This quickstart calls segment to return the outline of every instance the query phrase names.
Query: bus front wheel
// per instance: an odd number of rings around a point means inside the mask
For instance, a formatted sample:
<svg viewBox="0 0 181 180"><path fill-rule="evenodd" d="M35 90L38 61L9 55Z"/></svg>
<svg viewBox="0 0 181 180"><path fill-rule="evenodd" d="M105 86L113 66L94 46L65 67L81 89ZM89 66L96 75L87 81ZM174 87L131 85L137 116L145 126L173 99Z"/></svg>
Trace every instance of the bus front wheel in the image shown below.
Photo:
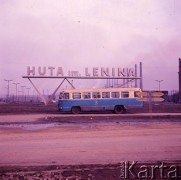
<svg viewBox="0 0 181 180"><path fill-rule="evenodd" d="M122 106L115 106L114 111L116 114L122 114L124 111L124 107Z"/></svg>
<svg viewBox="0 0 181 180"><path fill-rule="evenodd" d="M79 114L81 111L80 107L72 107L71 112L74 114Z"/></svg>

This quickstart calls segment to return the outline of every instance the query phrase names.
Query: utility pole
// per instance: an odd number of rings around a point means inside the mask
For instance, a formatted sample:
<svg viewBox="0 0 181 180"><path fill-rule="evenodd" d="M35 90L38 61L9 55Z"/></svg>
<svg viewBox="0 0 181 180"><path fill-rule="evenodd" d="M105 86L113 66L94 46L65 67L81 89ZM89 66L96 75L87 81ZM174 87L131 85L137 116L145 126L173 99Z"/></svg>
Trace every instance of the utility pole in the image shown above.
<svg viewBox="0 0 181 180"><path fill-rule="evenodd" d="M27 86L21 86L22 90L22 100L23 102L24 94L24 88ZM24 100L25 102L26 97Z"/></svg>
<svg viewBox="0 0 181 180"><path fill-rule="evenodd" d="M21 83L12 83L15 84L16 88L16 102L18 98L17 99L18 93L18 85Z"/></svg>
<svg viewBox="0 0 181 180"><path fill-rule="evenodd" d="M32 88L29 87L25 89L27 89L27 102L29 98L29 90Z"/></svg>
<svg viewBox="0 0 181 180"><path fill-rule="evenodd" d="M160 85L162 81L163 83L163 80L156 80L154 81L158 82L159 86L158 90L160 91Z"/></svg>
<svg viewBox="0 0 181 180"><path fill-rule="evenodd" d="M143 76L142 65L142 62L140 62L140 89L143 90L143 78L142 80Z"/></svg>
<svg viewBox="0 0 181 180"><path fill-rule="evenodd" d="M179 80L179 103L181 103L181 58L179 58L179 70L178 74Z"/></svg>
<svg viewBox="0 0 181 180"><path fill-rule="evenodd" d="M137 77L137 64L135 64L135 77ZM136 89L138 85L137 83L137 79L135 79L135 85Z"/></svg>
<svg viewBox="0 0 181 180"><path fill-rule="evenodd" d="M7 102L9 99L10 89L10 85L9 87L11 81L14 81L12 80L6 80L6 79L4 80L8 83L7 88Z"/></svg>

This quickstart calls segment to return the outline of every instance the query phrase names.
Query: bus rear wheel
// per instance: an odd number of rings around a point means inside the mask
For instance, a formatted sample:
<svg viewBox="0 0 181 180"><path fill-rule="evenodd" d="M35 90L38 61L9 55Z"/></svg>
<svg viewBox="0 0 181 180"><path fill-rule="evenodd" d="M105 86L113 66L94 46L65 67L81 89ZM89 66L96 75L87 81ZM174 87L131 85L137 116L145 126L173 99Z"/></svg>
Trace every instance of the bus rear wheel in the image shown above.
<svg viewBox="0 0 181 180"><path fill-rule="evenodd" d="M124 107L122 106L115 106L114 111L116 114L122 114L124 111Z"/></svg>
<svg viewBox="0 0 181 180"><path fill-rule="evenodd" d="M74 114L79 114L81 111L80 107L72 107L71 112Z"/></svg>

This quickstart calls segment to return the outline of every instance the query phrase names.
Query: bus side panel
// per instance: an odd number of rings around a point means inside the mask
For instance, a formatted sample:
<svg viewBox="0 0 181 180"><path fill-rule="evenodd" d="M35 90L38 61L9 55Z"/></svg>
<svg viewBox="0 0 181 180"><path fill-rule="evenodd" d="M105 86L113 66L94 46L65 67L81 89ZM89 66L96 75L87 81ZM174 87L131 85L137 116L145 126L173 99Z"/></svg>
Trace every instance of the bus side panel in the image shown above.
<svg viewBox="0 0 181 180"><path fill-rule="evenodd" d="M70 112L71 110L70 101L68 100L59 100L58 103L58 107L60 111L65 112Z"/></svg>
<svg viewBox="0 0 181 180"><path fill-rule="evenodd" d="M71 111L72 107L73 107L77 106L81 108L81 111L88 111L101 110L103 109L99 106L98 105L97 100L93 100L92 99L88 100L59 100L58 104L58 108L62 111L64 112L68 112Z"/></svg>
<svg viewBox="0 0 181 180"><path fill-rule="evenodd" d="M117 105L121 105L125 107L126 109L133 108L138 108L143 107L143 102L141 101L137 101L137 100L133 98L128 98L130 99L104 99L100 100L98 105L102 107L104 108L102 109L109 110L114 110L114 107Z"/></svg>
<svg viewBox="0 0 181 180"><path fill-rule="evenodd" d="M58 106L61 111L66 112L70 112L72 107L74 106L78 106L80 107L82 111L88 111L105 110L114 110L114 107L117 105L121 105L125 107L126 109L133 108L137 108L143 107L143 102L141 101L137 101L137 100L133 98L130 98L126 99L98 99L80 100L61 100L58 102Z"/></svg>
<svg viewBox="0 0 181 180"><path fill-rule="evenodd" d="M143 107L143 102L141 101L139 101L134 98L129 98L127 99L123 99L117 100L116 99L115 104L119 105L123 105L126 109L133 108L139 108Z"/></svg>

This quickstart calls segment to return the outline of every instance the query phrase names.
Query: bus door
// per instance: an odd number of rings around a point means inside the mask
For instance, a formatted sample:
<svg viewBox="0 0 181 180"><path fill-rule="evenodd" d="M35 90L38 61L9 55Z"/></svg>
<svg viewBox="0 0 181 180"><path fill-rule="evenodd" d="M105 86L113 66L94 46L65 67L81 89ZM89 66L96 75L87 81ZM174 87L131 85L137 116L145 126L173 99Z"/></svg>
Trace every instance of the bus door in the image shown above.
<svg viewBox="0 0 181 180"><path fill-rule="evenodd" d="M93 110L102 110L103 108L101 104L101 92L93 92L92 94L93 104L93 108L92 106Z"/></svg>

